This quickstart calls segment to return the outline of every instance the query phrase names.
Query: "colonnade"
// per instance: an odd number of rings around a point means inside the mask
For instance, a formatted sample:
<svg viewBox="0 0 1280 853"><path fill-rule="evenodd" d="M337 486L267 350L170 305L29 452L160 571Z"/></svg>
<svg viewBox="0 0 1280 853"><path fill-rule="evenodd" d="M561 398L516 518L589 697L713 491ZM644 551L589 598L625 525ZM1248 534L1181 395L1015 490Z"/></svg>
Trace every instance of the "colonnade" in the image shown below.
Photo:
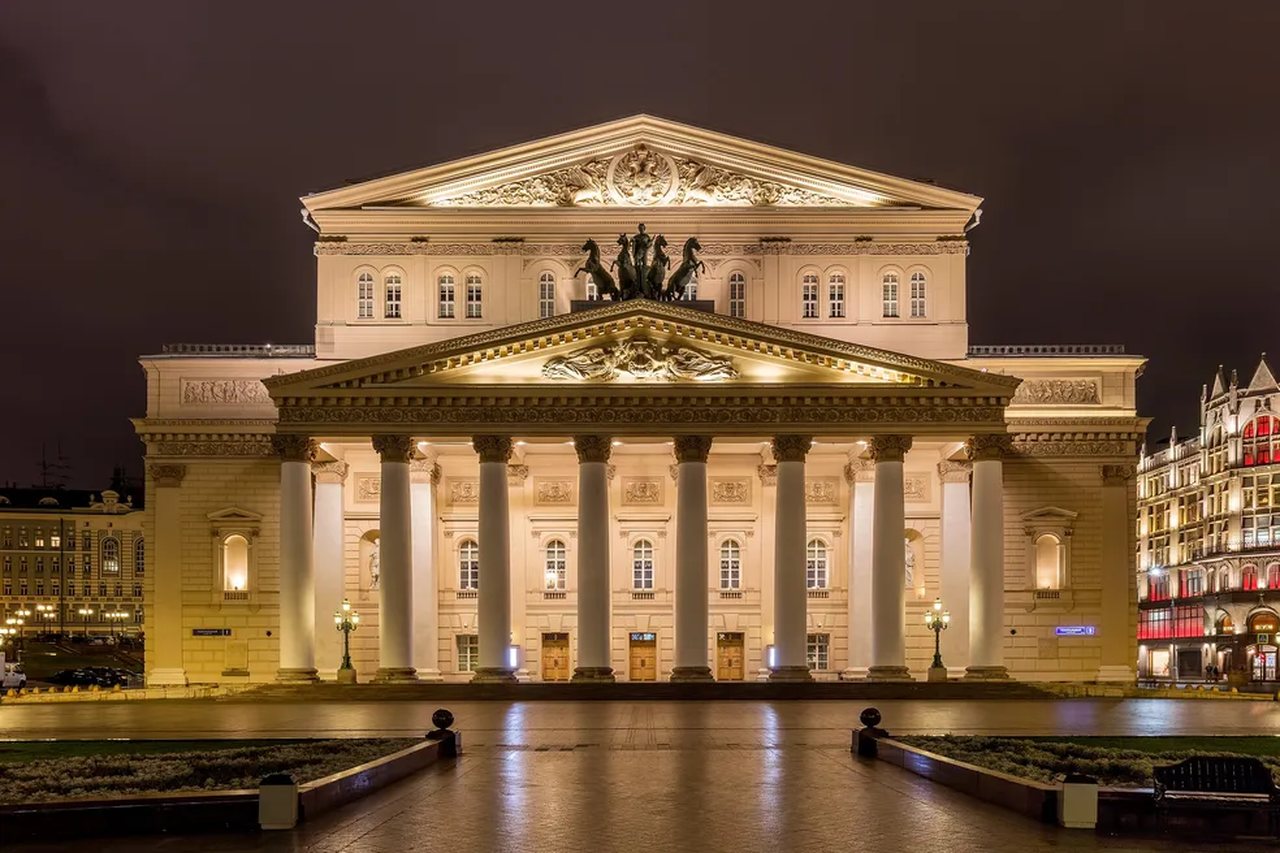
<svg viewBox="0 0 1280 853"><path fill-rule="evenodd" d="M414 459L415 444L409 435L376 435L371 440L381 460L380 515L379 666L375 680L391 682L439 677L434 570L430 531L433 464ZM314 443L302 436L286 436L275 444L281 453L280 681L316 681L317 619L337 608L342 592L342 462L317 463L314 505L311 486ZM943 462L943 591L959 619L967 616L968 678L1006 678L1002 649L1004 583L1002 461L1007 435L976 435L968 442L973 486L966 485L967 466ZM868 456L850 479L854 502L871 501L872 513L850 513L853 549L865 549L870 534L869 579L851 567L867 564L866 553L851 553L850 656L868 659L868 680L907 680L903 533L905 526L903 460L912 443L907 435L878 435L869 440ZM676 468L675 657L672 681L712 681L708 650L709 611L707 462L713 439L701 434L674 437ZM810 681L806 657L807 622L805 460L813 441L809 435L779 434L771 440L777 475L774 518L773 655L770 680ZM578 459L578 661L573 681L612 681L608 465L613 437L581 434L573 439ZM514 444L509 436L481 435L472 440L479 459L479 518L478 663L474 681L515 681L514 665L507 655L511 640L511 585L508 465ZM319 631L325 663L335 658L328 631Z"/></svg>

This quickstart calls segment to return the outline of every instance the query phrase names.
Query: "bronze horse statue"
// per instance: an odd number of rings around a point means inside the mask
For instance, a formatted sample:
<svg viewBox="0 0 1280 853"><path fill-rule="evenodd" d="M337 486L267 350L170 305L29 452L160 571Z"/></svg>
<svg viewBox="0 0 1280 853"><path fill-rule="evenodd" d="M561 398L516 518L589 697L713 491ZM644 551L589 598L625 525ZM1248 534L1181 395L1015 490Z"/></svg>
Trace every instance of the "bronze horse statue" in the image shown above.
<svg viewBox="0 0 1280 853"><path fill-rule="evenodd" d="M589 275L596 286L599 298L603 299L607 295L611 300L619 298L619 290L611 274L600 264L600 250L598 244L592 239L588 239L580 249L589 253L582 266L575 271L574 276L581 272L585 272Z"/></svg>
<svg viewBox="0 0 1280 853"><path fill-rule="evenodd" d="M685 241L682 252L682 262L672 275L662 295L663 299L670 301L680 300L683 296L686 288L695 278L696 273L700 271L705 272L705 264L696 258L695 251L700 251L702 247L696 237L690 237Z"/></svg>
<svg viewBox="0 0 1280 853"><path fill-rule="evenodd" d="M621 247L616 259L611 265L611 269L617 267L618 273L621 299L626 300L635 298L638 294L640 284L636 279L636 268L632 260L630 250L630 242L626 234L620 234L616 242Z"/></svg>
<svg viewBox="0 0 1280 853"><path fill-rule="evenodd" d="M670 262L670 258L663 250L668 244L664 235L658 234L653 243L653 258L646 277L643 290L644 298L653 299L660 299L662 295L664 282Z"/></svg>

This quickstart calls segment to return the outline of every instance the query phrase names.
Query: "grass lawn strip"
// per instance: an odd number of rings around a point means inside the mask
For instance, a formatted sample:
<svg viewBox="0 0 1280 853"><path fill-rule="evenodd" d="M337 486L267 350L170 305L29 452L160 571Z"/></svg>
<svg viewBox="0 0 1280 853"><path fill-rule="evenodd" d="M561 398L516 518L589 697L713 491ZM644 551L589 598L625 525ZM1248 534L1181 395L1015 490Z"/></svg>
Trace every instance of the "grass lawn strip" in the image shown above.
<svg viewBox="0 0 1280 853"><path fill-rule="evenodd" d="M211 741L181 742L36 742L0 744L9 755L27 749L27 757L0 761L0 803L8 804L59 800L69 798L114 798L146 793L175 793L256 788L264 775L276 772L290 773L300 784L376 759L421 742L417 739L392 739L323 740L250 742Z"/></svg>
<svg viewBox="0 0 1280 853"><path fill-rule="evenodd" d="M1148 787L1152 785L1154 767L1172 764L1193 756L1248 755L1258 757L1275 776L1280 776L1280 739L1263 737L1136 737L1016 738L946 735L942 736L909 736L898 738L902 743L995 771L1043 782L1059 782L1068 774L1079 773L1097 778L1101 785L1115 787Z"/></svg>

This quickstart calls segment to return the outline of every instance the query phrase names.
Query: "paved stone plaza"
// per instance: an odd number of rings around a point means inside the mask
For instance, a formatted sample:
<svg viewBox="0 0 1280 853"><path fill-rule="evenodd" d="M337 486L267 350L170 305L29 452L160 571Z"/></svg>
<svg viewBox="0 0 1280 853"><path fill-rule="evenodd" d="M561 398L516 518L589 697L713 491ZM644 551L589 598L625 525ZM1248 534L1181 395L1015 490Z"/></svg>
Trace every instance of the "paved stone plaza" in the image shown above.
<svg viewBox="0 0 1280 853"><path fill-rule="evenodd" d="M356 851L363 853L437 849L457 851L776 851L871 850L1204 849L1192 842L1114 840L1047 827L924 781L895 767L856 760L848 753L849 733L861 702L736 702L532 703L472 702L452 705L464 735L465 755L291 832L257 836L139 839L9 848L15 850L92 849L100 852L225 850ZM359 736L427 730L434 703L173 702L0 706L0 724L7 737ZM1242 701L1080 700L1076 701L878 702L890 731L1050 734L1235 734L1273 732L1280 726L1280 704ZM1214 850L1258 850L1258 844L1214 845Z"/></svg>

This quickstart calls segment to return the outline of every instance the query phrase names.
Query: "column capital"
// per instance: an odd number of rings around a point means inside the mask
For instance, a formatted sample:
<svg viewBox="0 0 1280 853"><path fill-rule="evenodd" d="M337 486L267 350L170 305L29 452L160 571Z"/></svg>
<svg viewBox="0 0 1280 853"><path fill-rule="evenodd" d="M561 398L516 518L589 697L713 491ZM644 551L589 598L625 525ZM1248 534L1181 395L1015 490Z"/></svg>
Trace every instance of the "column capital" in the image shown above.
<svg viewBox="0 0 1280 853"><path fill-rule="evenodd" d="M612 437L604 435L576 435L573 439L575 449L580 463L596 462L603 463L608 463L610 458L612 446Z"/></svg>
<svg viewBox="0 0 1280 853"><path fill-rule="evenodd" d="M412 459L415 443L411 436L398 434L382 434L371 436L372 446L379 455L382 462L394 462L407 463Z"/></svg>
<svg viewBox="0 0 1280 853"><path fill-rule="evenodd" d="M486 435L478 435L473 437L472 444L475 451L479 456L481 462L493 462L508 463L512 454L513 444L512 440L509 436Z"/></svg>
<svg viewBox="0 0 1280 853"><path fill-rule="evenodd" d="M176 487L180 486L186 474L187 469L186 465L180 464L158 463L150 463L147 467L147 472L151 477L157 487Z"/></svg>
<svg viewBox="0 0 1280 853"><path fill-rule="evenodd" d="M513 486L521 485L528 479L529 473L529 466L522 464L508 464L507 475L508 473L508 485Z"/></svg>
<svg viewBox="0 0 1280 853"><path fill-rule="evenodd" d="M804 435L785 434L776 436L772 439L771 446L774 457L777 462L803 462L813 443L812 436Z"/></svg>
<svg viewBox="0 0 1280 853"><path fill-rule="evenodd" d="M430 457L422 459L415 459L410 461L410 483L428 483L435 485L439 483L441 476L441 470L434 457Z"/></svg>
<svg viewBox="0 0 1280 853"><path fill-rule="evenodd" d="M1135 477L1135 466L1131 463L1124 463L1120 464L1105 464L1101 466L1101 474L1104 486L1112 486L1123 485Z"/></svg>
<svg viewBox="0 0 1280 853"><path fill-rule="evenodd" d="M673 452L678 463L691 462L699 462L703 463L707 461L713 438L709 436L689 435L674 436L673 445Z"/></svg>
<svg viewBox="0 0 1280 853"><path fill-rule="evenodd" d="M963 461L942 460L937 466L940 482L945 483L968 483L972 468L971 463Z"/></svg>
<svg viewBox="0 0 1280 853"><path fill-rule="evenodd" d="M1012 453L1012 439L1006 432L1000 434L979 434L970 437L965 446L965 451L971 461L998 461Z"/></svg>
<svg viewBox="0 0 1280 853"><path fill-rule="evenodd" d="M906 453L912 447L912 439L911 435L891 434L873 436L868 443L868 451L873 462L903 461Z"/></svg>
<svg viewBox="0 0 1280 853"><path fill-rule="evenodd" d="M270 437L273 449L283 461L294 461L311 462L314 458L316 447L314 440L308 436L292 434L277 434Z"/></svg>
<svg viewBox="0 0 1280 853"><path fill-rule="evenodd" d="M874 482L874 462L868 459L854 458L847 463L843 470L846 483L852 485L857 482Z"/></svg>
<svg viewBox="0 0 1280 853"><path fill-rule="evenodd" d="M312 463L312 471L318 483L343 483L349 471L349 465L345 461L336 460Z"/></svg>
<svg viewBox="0 0 1280 853"><path fill-rule="evenodd" d="M777 482L777 464L762 464L757 467L757 473L763 486L776 486Z"/></svg>

